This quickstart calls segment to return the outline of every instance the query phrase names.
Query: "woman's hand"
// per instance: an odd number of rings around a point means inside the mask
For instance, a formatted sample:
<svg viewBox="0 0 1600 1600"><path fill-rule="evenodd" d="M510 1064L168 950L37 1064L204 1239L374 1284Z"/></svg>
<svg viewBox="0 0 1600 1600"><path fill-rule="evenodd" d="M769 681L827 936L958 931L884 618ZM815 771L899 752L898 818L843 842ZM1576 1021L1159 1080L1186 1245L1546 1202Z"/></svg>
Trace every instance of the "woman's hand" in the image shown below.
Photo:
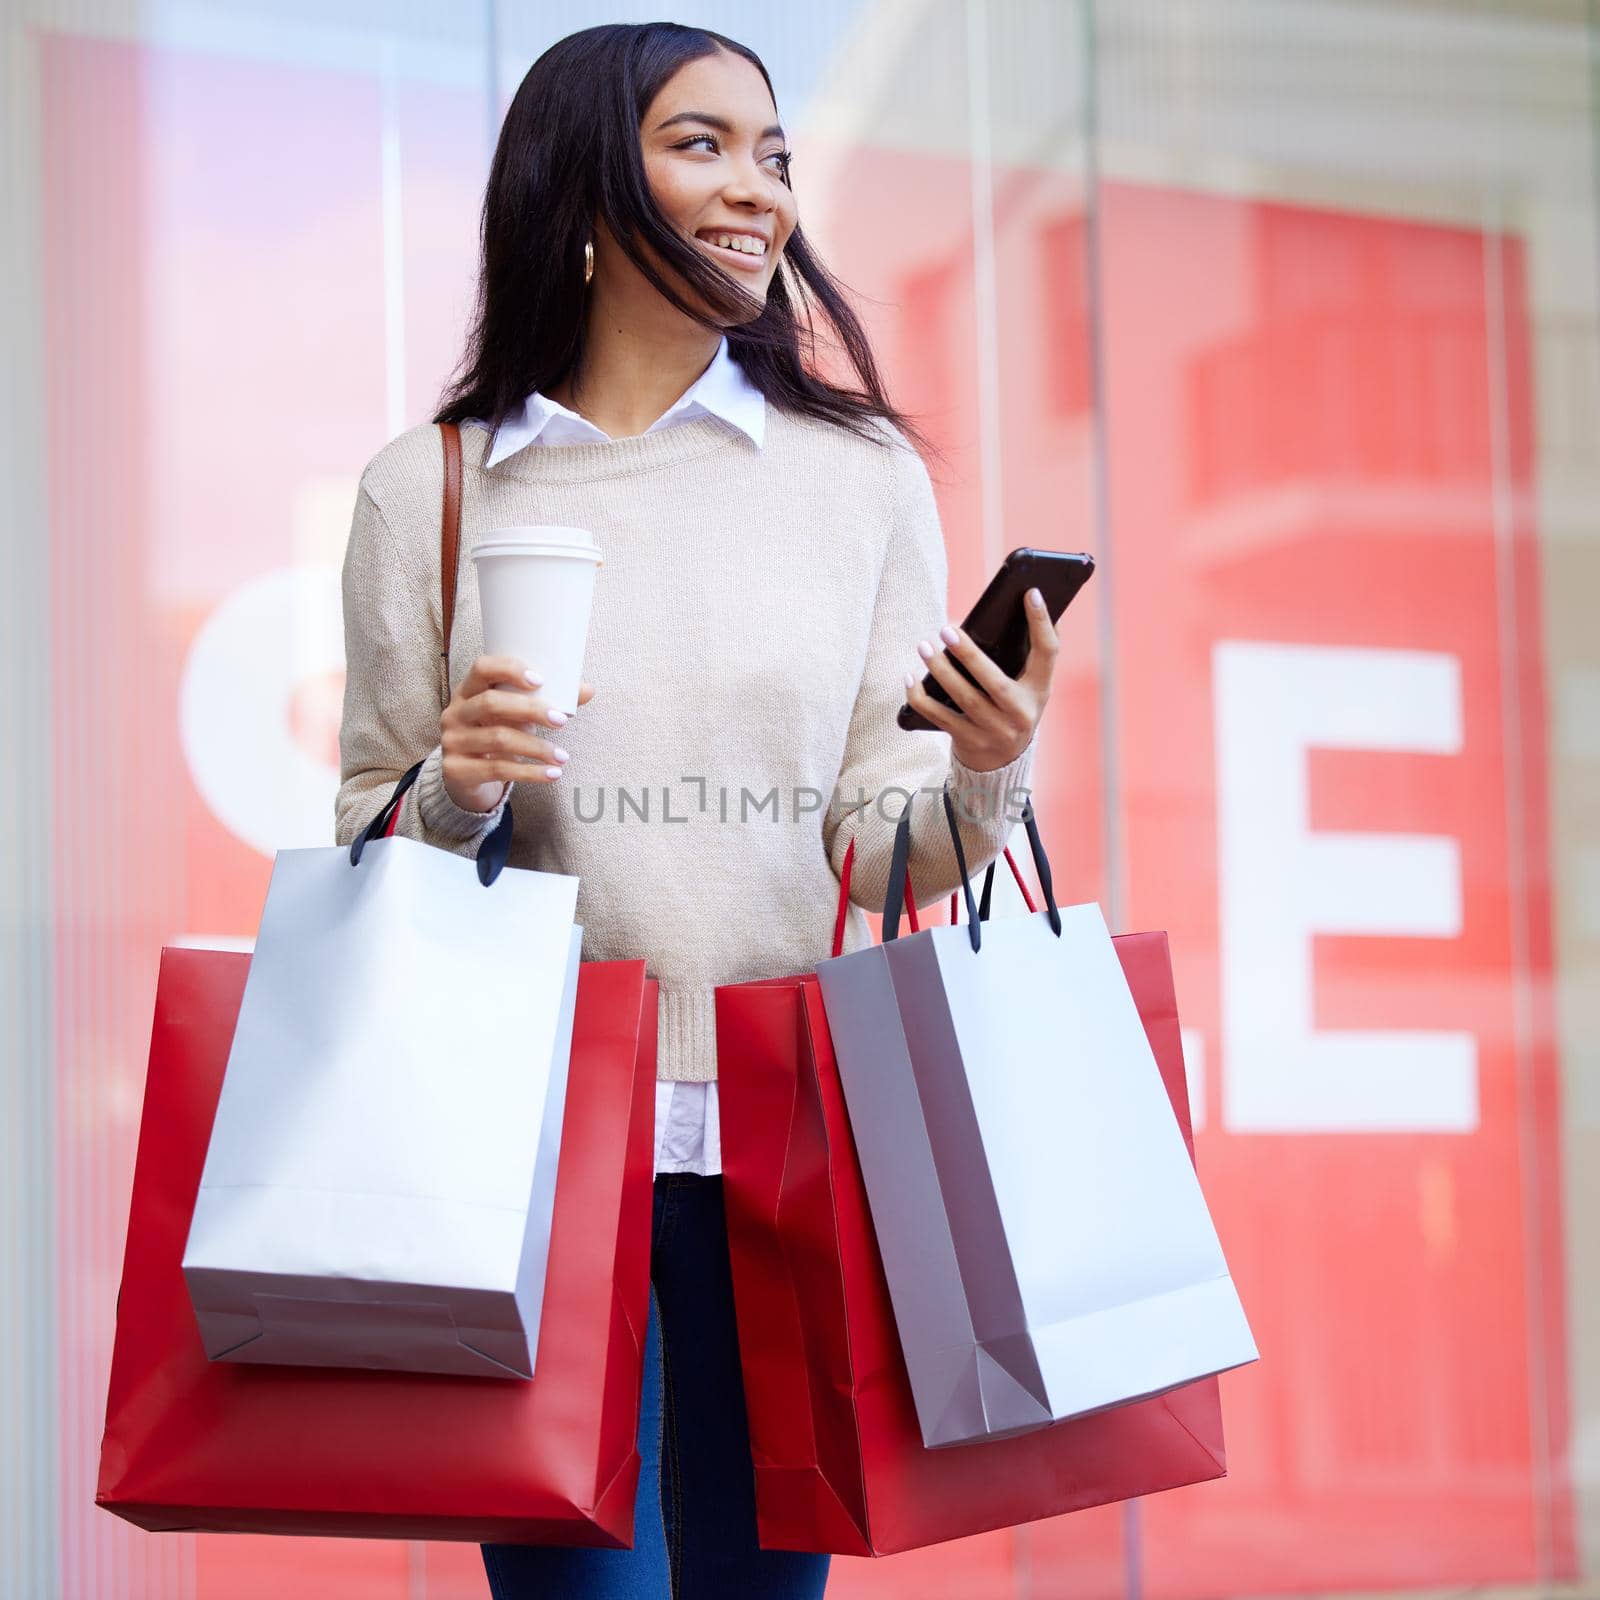
<svg viewBox="0 0 1600 1600"><path fill-rule="evenodd" d="M927 693L916 676L906 674L907 703L935 726L950 733L956 758L973 771L995 771L1019 757L1031 742L1046 705L1059 650L1059 640L1037 589L1030 589L1025 602L1030 645L1021 677L1009 678L962 630L946 626L939 637L977 682L978 689L966 680L934 642L923 641L918 647L927 669L960 709L952 711Z"/></svg>
<svg viewBox="0 0 1600 1600"><path fill-rule="evenodd" d="M548 737L538 737L542 729L553 731L567 721L566 713L548 706L536 690L542 679L518 659L506 656L479 656L456 688L440 719L444 787L451 800L464 809L485 814L496 809L510 781L554 782L569 756ZM578 697L580 707L593 697L593 687L581 682Z"/></svg>

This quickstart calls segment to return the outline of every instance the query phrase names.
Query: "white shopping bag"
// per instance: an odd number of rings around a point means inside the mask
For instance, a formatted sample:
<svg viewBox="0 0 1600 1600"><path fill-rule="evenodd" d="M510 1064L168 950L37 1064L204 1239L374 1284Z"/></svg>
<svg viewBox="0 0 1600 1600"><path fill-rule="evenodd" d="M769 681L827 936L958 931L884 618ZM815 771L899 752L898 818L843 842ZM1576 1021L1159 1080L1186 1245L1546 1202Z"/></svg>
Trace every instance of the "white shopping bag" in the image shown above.
<svg viewBox="0 0 1600 1600"><path fill-rule="evenodd" d="M578 878L509 868L510 809L474 863L432 846L380 834L418 769L412 768L381 815L352 847L279 851L259 928L182 1264L207 1353L212 1359L530 1377L537 1343L582 937L574 919Z"/></svg>
<svg viewBox="0 0 1600 1600"><path fill-rule="evenodd" d="M898 937L910 814L902 816L884 916L884 943L824 962L818 977L924 1441L929 1447L1006 1436L1151 1396L1259 1358L1190 1157L1099 906L1056 907L1030 804L1024 815L1049 910L993 921L975 919L970 883L964 882L970 922ZM962 850L947 794L946 811L959 858Z"/></svg>

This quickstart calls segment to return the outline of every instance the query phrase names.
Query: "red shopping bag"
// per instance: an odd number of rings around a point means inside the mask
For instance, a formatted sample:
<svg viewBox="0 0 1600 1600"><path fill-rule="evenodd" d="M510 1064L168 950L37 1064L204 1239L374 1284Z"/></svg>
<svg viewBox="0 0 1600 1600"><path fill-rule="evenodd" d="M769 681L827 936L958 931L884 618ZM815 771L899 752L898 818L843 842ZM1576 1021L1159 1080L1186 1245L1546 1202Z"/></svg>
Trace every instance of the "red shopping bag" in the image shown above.
<svg viewBox="0 0 1600 1600"><path fill-rule="evenodd" d="M249 963L246 953L163 949L100 1464L97 1503L149 1530L186 1529L628 1547L639 1466L636 1439L648 1304L657 990L642 961L583 964L580 973L543 1315L531 1381L212 1362L205 1356L180 1263Z"/></svg>
<svg viewBox="0 0 1600 1600"><path fill-rule="evenodd" d="M759 1541L765 1548L884 1555L1226 1475L1218 1382L1210 1377L1162 1395L1013 1437L931 1450L924 1448L815 974L718 988L715 996L725 1202L737 1322L756 1481ZM1129 935L1114 941L1192 1158L1193 1144L1174 990L1165 933ZM847 856L834 954L840 951L850 860Z"/></svg>

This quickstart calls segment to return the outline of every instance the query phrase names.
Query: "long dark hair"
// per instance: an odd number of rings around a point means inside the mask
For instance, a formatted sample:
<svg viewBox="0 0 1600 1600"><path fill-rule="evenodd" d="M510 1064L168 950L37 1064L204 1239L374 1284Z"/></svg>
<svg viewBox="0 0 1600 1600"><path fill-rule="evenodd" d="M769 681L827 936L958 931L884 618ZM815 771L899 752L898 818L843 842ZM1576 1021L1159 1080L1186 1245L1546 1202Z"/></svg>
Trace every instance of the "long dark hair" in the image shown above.
<svg viewBox="0 0 1600 1600"><path fill-rule="evenodd" d="M528 70L509 108L493 156L480 221L481 261L476 306L458 377L446 387L434 423L482 419L495 428L534 390L546 391L583 365L586 321L584 251L597 213L630 259L669 302L698 322L726 334L732 356L771 404L883 441L871 418L886 419L931 454L930 442L887 398L867 336L843 292L796 225L758 316L760 302L688 244L660 212L647 185L639 127L658 91L682 65L724 49L742 57L771 79L753 50L712 31L669 23L600 25L572 34L547 49ZM724 327L696 307L644 257L641 241L732 324ZM819 356L841 352L855 375L856 386L836 386L815 371Z"/></svg>

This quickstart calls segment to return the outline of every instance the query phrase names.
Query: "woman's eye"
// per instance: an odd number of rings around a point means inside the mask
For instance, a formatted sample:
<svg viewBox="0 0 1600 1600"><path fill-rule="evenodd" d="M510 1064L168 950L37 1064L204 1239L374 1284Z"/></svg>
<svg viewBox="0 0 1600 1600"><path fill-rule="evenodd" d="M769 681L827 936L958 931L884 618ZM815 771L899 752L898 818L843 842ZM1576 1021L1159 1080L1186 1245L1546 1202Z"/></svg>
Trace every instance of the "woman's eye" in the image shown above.
<svg viewBox="0 0 1600 1600"><path fill-rule="evenodd" d="M718 148L715 136L708 133L704 133L685 139L672 147L678 150L687 150L700 146L708 147L712 152ZM787 150L773 152L762 158L763 163L777 163L776 170L782 175L787 175L792 157L792 152Z"/></svg>

